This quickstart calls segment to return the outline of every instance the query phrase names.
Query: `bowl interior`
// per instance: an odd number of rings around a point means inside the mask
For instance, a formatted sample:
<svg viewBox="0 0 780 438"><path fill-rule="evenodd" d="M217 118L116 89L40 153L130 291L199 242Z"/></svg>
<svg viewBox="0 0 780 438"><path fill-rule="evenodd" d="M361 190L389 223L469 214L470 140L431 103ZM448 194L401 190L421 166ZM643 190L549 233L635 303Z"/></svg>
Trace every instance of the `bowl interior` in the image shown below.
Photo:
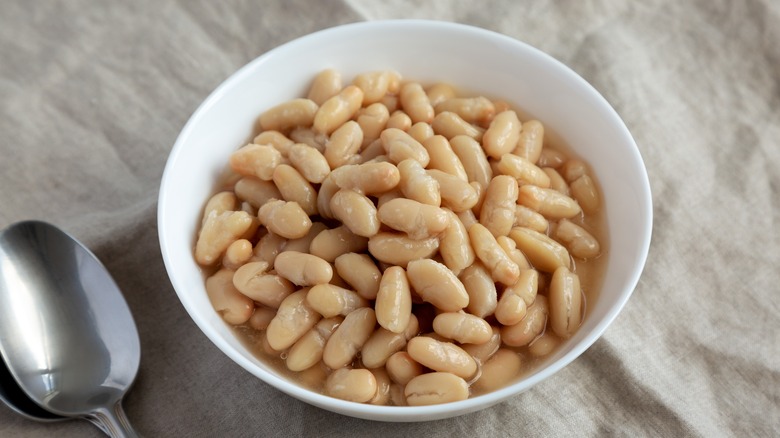
<svg viewBox="0 0 780 438"><path fill-rule="evenodd" d="M449 23L410 20L352 24L319 32L286 44L263 55L231 76L203 102L183 129L168 159L160 189L158 228L165 265L180 300L200 329L226 354L251 373L291 395L315 405L347 415L385 421L421 421L454 416L486 407L527 389L571 362L598 338L625 304L638 281L649 247L652 213L649 183L638 149L622 121L602 96L574 72L547 55L514 39L481 29ZM546 124L573 152L588 161L602 189L610 244L603 288L578 332L535 373L507 388L461 402L415 409L364 405L332 399L295 386L253 356L237 339L213 309L205 293L203 277L191 254L202 207L213 191L231 153L251 139L256 119L263 111L286 100L305 95L316 72L331 67L341 72L346 82L362 71L392 69L423 83L448 82L470 93L501 98Z"/></svg>

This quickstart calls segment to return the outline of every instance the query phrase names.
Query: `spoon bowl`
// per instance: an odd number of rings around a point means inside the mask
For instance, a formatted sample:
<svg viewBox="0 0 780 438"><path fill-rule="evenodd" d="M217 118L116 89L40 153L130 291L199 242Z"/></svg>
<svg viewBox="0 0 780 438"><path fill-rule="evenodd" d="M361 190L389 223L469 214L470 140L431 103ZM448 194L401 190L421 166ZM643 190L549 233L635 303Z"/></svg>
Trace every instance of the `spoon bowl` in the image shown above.
<svg viewBox="0 0 780 438"><path fill-rule="evenodd" d="M113 436L135 436L122 408L122 399L136 377L140 361L140 343L135 323L120 290L104 266L86 247L61 230L44 222L28 221L15 224L0 233L0 352L12 376L29 398L46 411L64 417L83 417L102 425L104 431Z"/></svg>

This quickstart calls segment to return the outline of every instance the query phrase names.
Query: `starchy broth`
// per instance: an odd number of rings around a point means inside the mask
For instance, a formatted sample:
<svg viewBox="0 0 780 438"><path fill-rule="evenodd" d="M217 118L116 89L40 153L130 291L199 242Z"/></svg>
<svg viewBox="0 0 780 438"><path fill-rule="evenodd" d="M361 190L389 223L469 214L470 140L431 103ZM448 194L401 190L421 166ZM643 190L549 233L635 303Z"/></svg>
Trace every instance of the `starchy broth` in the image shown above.
<svg viewBox="0 0 780 438"><path fill-rule="evenodd" d="M328 69L315 77L308 99L294 96L259 115L255 137L234 153L214 195L206 204L194 254L203 271L210 301L246 347L271 368L307 389L351 401L393 405L446 403L494 391L533 373L588 319L587 307L598 299L609 247L599 183L584 159L575 155L548 127L505 101L468 93L444 83L421 84L390 71L366 72L345 83L337 72ZM360 350L366 345L366 362L375 367L365 372Z"/></svg>

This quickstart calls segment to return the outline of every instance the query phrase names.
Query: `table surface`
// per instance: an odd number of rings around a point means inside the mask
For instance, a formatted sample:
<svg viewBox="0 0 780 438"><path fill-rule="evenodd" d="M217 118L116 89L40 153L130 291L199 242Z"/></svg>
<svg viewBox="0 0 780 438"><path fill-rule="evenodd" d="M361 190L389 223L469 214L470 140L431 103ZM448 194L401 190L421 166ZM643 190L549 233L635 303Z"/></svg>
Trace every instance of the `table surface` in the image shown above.
<svg viewBox="0 0 780 438"><path fill-rule="evenodd" d="M531 2L503 0L490 2L344 1L229 1L37 2L3 0L0 9L0 228L23 219L42 219L57 224L86 243L103 260L124 292L138 325L143 351L139 376L125 402L126 412L139 432L146 436L588 436L777 436L780 432L780 49L780 3L773 0L747 0ZM655 218L652 243L646 269L629 303L600 340L564 370L529 391L489 409L456 418L426 423L392 424L353 419L315 408L278 392L231 362L194 325L177 299L162 263L156 232L156 200L165 160L181 128L200 102L232 72L269 49L310 32L345 23L390 18L426 18L472 24L513 36L555 56L592 83L618 111L635 137L646 163L652 188ZM0 436L100 437L99 431L83 420L44 424L28 421L0 405Z"/></svg>

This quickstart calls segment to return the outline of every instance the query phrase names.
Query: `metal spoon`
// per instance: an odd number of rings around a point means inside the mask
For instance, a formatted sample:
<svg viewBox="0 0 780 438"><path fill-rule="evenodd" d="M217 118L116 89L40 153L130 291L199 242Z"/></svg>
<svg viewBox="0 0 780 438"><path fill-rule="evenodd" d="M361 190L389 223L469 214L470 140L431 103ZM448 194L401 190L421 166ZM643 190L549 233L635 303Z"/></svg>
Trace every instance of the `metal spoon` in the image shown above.
<svg viewBox="0 0 780 438"><path fill-rule="evenodd" d="M122 399L136 377L140 361L140 343L134 320L118 287L99 260L83 245L70 236L52 225L42 222L28 221L15 224L0 233L0 353L12 376L26 395L40 407L53 414L66 417L82 417L102 426L102 430L111 436L137 436L124 413L121 405Z"/></svg>

